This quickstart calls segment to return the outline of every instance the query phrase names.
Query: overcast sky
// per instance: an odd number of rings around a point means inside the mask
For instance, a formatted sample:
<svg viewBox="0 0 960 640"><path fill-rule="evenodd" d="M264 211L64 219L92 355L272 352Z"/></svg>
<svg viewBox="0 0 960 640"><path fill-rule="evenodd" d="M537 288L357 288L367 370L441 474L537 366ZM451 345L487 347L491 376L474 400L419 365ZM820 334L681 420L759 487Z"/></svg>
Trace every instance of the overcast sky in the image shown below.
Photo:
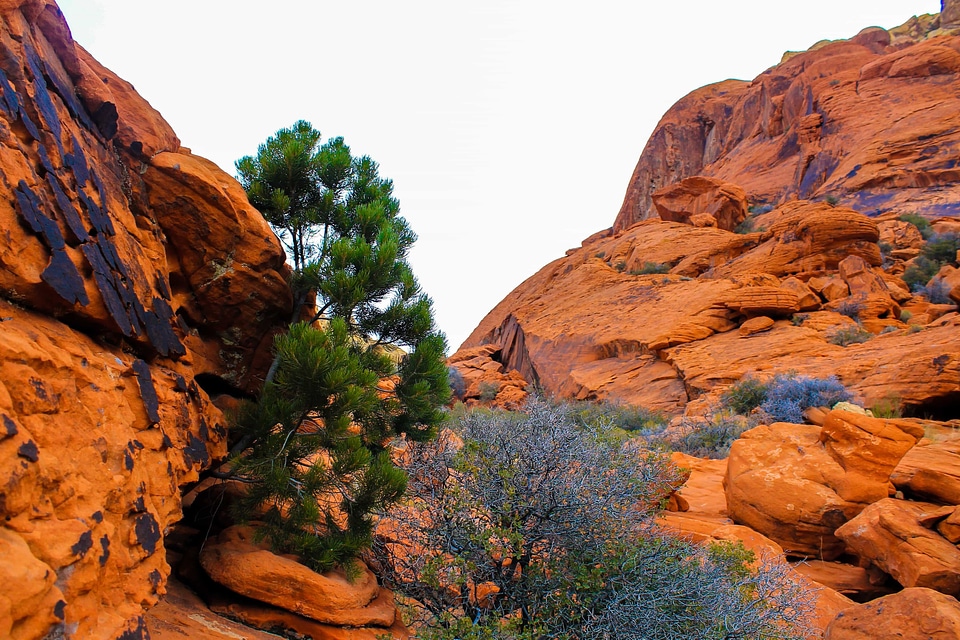
<svg viewBox="0 0 960 640"><path fill-rule="evenodd" d="M806 0L801 3L764 0L606 1L583 2L504 0L388 1L58 0L77 42L139 91L171 124L184 145L235 175L234 160L254 152L268 136L302 118L310 121L325 137L343 136L356 154L368 154L381 164L381 174L393 179L403 213L420 237L411 260L424 288L434 298L437 319L454 351L486 314L515 286L589 235L612 225L642 147L665 111L683 95L703 85L729 78L751 79L779 61L784 50L802 50L822 39L849 38L866 26L896 27L913 15L940 11L940 0Z"/></svg>

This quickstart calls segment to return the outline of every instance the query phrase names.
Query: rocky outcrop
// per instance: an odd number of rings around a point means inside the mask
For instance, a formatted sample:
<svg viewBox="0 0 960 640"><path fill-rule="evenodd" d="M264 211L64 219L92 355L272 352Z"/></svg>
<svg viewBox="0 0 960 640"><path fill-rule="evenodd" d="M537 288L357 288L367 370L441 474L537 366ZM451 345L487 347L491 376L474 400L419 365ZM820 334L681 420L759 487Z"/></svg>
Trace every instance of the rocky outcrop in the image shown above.
<svg viewBox="0 0 960 640"><path fill-rule="evenodd" d="M696 176L664 188L656 192L651 196L658 215L662 220L687 223L696 226L710 226L732 231L747 217L748 205L745 194L739 186L714 179Z"/></svg>
<svg viewBox="0 0 960 640"><path fill-rule="evenodd" d="M842 611L827 629L824 636L825 640L949 640L960 637L960 605L955 598L925 588L915 587Z"/></svg>
<svg viewBox="0 0 960 640"><path fill-rule="evenodd" d="M190 153L156 111L125 82L101 66L74 42L57 6L51 0L22 0L0 4L0 224L4 238L0 248L0 539L4 547L0 586L0 636L15 638L64 637L89 638L142 637L144 608L156 603L169 573L162 536L181 516L181 487L197 481L201 471L226 452L225 419L207 394L256 388L267 369L272 333L288 320L293 308L280 244L261 216L251 208L238 184L213 164Z"/></svg>
<svg viewBox="0 0 960 640"><path fill-rule="evenodd" d="M275 555L264 545L255 544L251 527L235 526L226 529L205 544L200 554L201 566L214 581L260 603L270 604L283 610L326 625L345 627L368 627L383 634L394 625L397 613L392 593L378 586L376 577L366 566L358 562L358 575L348 579L342 568L320 575L291 558ZM253 616L250 607L225 605L224 611ZM269 629L275 627L260 619L258 626ZM253 608L261 612L255 617L264 618L265 607Z"/></svg>
<svg viewBox="0 0 960 640"><path fill-rule="evenodd" d="M677 102L661 120L646 145L631 179L613 231L625 230L637 222L657 216L654 193L696 175L740 185L753 205L775 205L799 198L816 199L831 198L862 212L911 211L930 216L957 215L960 174L953 161L959 145L957 74L960 69L957 36L926 37L936 23L917 21L915 30L895 30L896 44L884 29L868 29L851 40L831 42L791 56L751 81L728 80L698 89ZM947 3L938 26L957 24L953 3Z"/></svg>

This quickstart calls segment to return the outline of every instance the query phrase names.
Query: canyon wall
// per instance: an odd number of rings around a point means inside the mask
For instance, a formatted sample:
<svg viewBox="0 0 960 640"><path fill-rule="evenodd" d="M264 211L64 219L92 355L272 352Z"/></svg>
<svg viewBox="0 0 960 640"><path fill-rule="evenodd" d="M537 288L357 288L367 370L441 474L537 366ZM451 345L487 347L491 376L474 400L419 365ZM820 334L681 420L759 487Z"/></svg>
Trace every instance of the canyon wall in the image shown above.
<svg viewBox="0 0 960 640"><path fill-rule="evenodd" d="M293 308L281 246L261 215L249 206L242 188L217 166L185 149L164 119L126 82L104 68L74 41L57 5L49 0L2 0L0 8L0 356L0 637L18 638L60 637L133 639L147 636L141 613L164 592L168 572L162 536L180 516L180 491L226 451L225 418L209 397L226 391L238 396L258 386L269 363L272 334L287 322Z"/></svg>

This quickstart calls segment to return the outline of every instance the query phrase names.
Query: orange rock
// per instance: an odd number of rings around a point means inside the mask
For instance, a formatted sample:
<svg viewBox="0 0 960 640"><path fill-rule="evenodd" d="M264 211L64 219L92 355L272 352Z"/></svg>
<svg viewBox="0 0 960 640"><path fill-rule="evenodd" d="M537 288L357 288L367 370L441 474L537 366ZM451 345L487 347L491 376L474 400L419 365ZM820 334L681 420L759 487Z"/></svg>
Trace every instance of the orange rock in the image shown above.
<svg viewBox="0 0 960 640"><path fill-rule="evenodd" d="M745 192L739 186L710 178L695 176L659 190L650 196L661 220L692 224L699 227L710 226L732 231L746 218L748 205ZM698 225L693 217L708 214L713 220L713 224L705 223L702 217Z"/></svg>
<svg viewBox="0 0 960 640"><path fill-rule="evenodd" d="M766 316L756 316L744 322L740 327L738 331L741 337L747 337L751 335L772 329L774 325L774 320Z"/></svg>
<svg viewBox="0 0 960 640"><path fill-rule="evenodd" d="M253 531L250 527L234 526L223 531L217 538L206 542L200 556L201 565L210 577L218 583L246 596L319 622L340 626L369 626L390 627L395 620L396 610L391 597L379 597L380 592L375 576L363 565L361 577L349 582L341 569L320 575L294 560L273 553L253 543Z"/></svg>
<svg viewBox="0 0 960 640"><path fill-rule="evenodd" d="M938 523L937 530L941 535L949 541L955 544L960 544L960 509L954 508L951 514Z"/></svg>
<svg viewBox="0 0 960 640"><path fill-rule="evenodd" d="M836 535L845 542L849 550L863 560L867 560L892 576L905 587L926 587L952 595L960 594L960 549L938 534L924 527L919 521L923 516L937 509L936 505L886 498L868 506L854 519L836 530Z"/></svg>
<svg viewBox="0 0 960 640"><path fill-rule="evenodd" d="M866 31L850 41L835 41L789 57L750 82L728 80L697 89L677 102L662 118L639 159L614 226L616 233L657 214L650 198L657 190L696 175L741 185L752 203L776 204L794 198L836 197L841 204L869 213L913 211L934 216L950 211L959 198L960 173L949 164L947 149L959 141L957 97L949 81L960 65L956 34L924 39L932 24L917 20L897 33L897 49L882 44L892 36L883 30Z"/></svg>
<svg viewBox="0 0 960 640"><path fill-rule="evenodd" d="M898 593L882 597L869 603L852 607L841 612L825 631L824 640L949 640L960 637L960 603L954 598L932 590L918 587L905 589Z"/></svg>
<svg viewBox="0 0 960 640"><path fill-rule="evenodd" d="M797 295L799 310L803 312L815 311L821 307L821 301L818 295L805 283L794 277L788 277L780 284L781 288L792 291Z"/></svg>
<svg viewBox="0 0 960 640"><path fill-rule="evenodd" d="M838 495L851 502L870 503L887 497L889 480L892 472L903 457L923 436L923 429L909 421L885 420L846 411L835 410L828 413L820 433L820 439L826 451L846 472L835 487Z"/></svg>
<svg viewBox="0 0 960 640"><path fill-rule="evenodd" d="M908 452L894 470L891 480L899 490L921 498L951 505L960 505L960 428L925 421L922 426L931 432L932 437L926 438Z"/></svg>
<svg viewBox="0 0 960 640"><path fill-rule="evenodd" d="M895 585L888 585L886 579L878 585L874 577L867 569L839 562L828 562L817 560L805 560L794 565L795 570L802 575L839 593L858 601L862 601L872 599L886 595L896 590Z"/></svg>

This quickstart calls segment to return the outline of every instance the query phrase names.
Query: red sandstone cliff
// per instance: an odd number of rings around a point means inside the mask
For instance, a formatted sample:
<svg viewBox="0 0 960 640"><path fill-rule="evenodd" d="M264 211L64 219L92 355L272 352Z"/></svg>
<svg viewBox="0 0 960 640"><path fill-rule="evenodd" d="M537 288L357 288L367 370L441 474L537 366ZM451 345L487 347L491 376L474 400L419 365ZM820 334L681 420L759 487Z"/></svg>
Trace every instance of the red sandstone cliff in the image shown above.
<svg viewBox="0 0 960 640"><path fill-rule="evenodd" d="M74 42L57 6L50 0L4 0L0 6L0 340L0 637L146 638L143 613L163 593L170 569L165 559L163 535L180 516L181 489L226 450L225 420L206 390L255 388L269 360L272 332L289 318L292 302L285 280L284 256L277 239L236 182L209 161L191 154L151 106Z"/></svg>

